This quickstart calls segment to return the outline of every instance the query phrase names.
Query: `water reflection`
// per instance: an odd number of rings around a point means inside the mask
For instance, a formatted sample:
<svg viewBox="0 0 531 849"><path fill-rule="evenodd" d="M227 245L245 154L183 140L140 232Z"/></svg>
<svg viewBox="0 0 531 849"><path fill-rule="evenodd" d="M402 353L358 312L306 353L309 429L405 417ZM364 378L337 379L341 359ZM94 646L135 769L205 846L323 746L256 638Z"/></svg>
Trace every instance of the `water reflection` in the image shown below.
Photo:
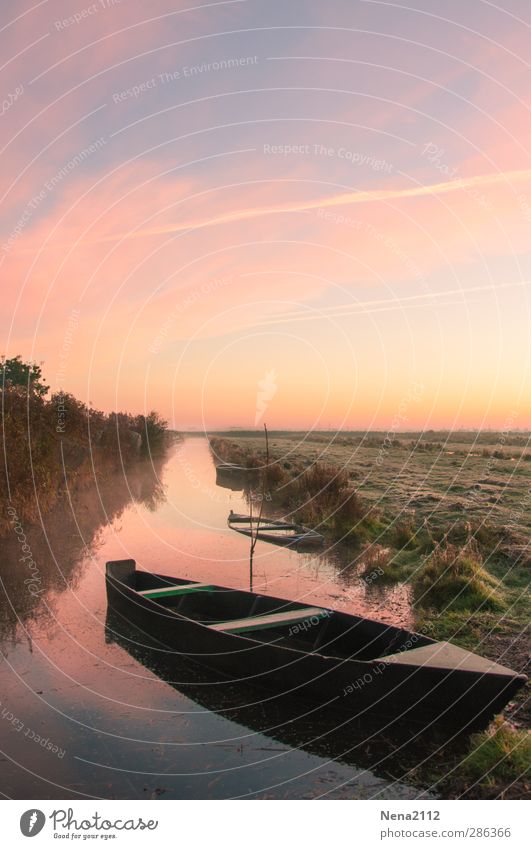
<svg viewBox="0 0 531 849"><path fill-rule="evenodd" d="M116 522L127 507L134 503L156 512L166 498L161 476L164 460L160 458L153 462L137 462L123 475L113 474L100 481L97 486L91 484L58 504L44 516L41 525L19 525L21 532L1 539L2 563L0 579L3 596L0 606L0 641L16 641L17 627L23 623L27 637L33 620L54 618L57 596L67 590L75 591L87 562L93 557L101 541L102 529Z"/></svg>
<svg viewBox="0 0 531 849"><path fill-rule="evenodd" d="M334 763L347 765L356 771L358 783L373 787L376 776L393 786L397 797L415 795L419 798L429 798L433 793L414 788L407 782L423 768L426 773L426 761L433 770L433 758L444 746L447 757L449 742L455 754L464 744L452 741L452 732L438 727L406 724L387 718L366 716L361 719L335 719L321 709L305 710L300 704L284 696L271 696L240 682L236 688L220 680L217 685L212 685L212 671L207 672L142 634L114 612L108 611L106 623L106 642L119 646L152 673L192 701L199 712L201 708L242 726L241 739L251 734L265 734L272 741L283 745L282 751L296 750Z"/></svg>
<svg viewBox="0 0 531 849"><path fill-rule="evenodd" d="M247 488L250 483L250 473L235 467L216 466L216 486L235 491L241 491Z"/></svg>
<svg viewBox="0 0 531 849"><path fill-rule="evenodd" d="M249 540L227 528L228 511L247 512L245 492L216 485L216 470L205 438L190 438L176 445L164 462L137 464L124 475L116 474L81 492L46 516L42 526L23 529L39 572L42 592L31 596L24 581L29 576L15 535L0 541L2 594L0 630L3 657L1 702L18 723L0 721L3 791L12 798L224 798L243 796L266 798L314 798L326 794L340 798L415 798L421 791L408 780L407 770L416 766L428 743L417 746L402 730L366 723L333 728L316 712L302 718L293 706L277 703L242 704L242 694L222 687L216 693L201 686L201 672L177 669L172 661L142 649L121 629L109 626L105 593L104 561L133 556L139 568L237 588L249 586ZM403 587L381 588L362 580L358 554L332 549L306 555L258 542L253 560L256 591L367 615L406 627L411 624L409 599ZM38 732L66 753L61 759L33 741Z"/></svg>

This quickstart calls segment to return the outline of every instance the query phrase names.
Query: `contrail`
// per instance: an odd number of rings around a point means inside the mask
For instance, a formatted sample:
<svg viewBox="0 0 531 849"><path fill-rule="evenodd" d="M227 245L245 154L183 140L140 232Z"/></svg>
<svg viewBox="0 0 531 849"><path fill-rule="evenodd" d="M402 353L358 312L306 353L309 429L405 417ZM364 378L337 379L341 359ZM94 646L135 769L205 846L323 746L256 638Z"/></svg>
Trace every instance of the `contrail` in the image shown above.
<svg viewBox="0 0 531 849"><path fill-rule="evenodd" d="M112 234L92 239L82 239L77 242L76 246L122 241L151 236L164 235L197 230L216 225L248 220L279 213L301 212L332 207L345 206L383 201L436 196L473 188L494 186L503 184L509 187L514 183L531 181L531 169L526 169L480 175L468 178L461 178L433 184L399 189L381 189L346 192L310 199L256 207L250 207L205 218L194 219L182 222ZM46 248L71 247L73 245L61 245L50 243ZM34 250L29 245L22 250ZM204 196L207 191L197 193ZM191 199L198 198L195 194Z"/></svg>
<svg viewBox="0 0 531 849"><path fill-rule="evenodd" d="M321 320L325 318L340 318L344 316L395 309L407 308L409 304L421 306L424 300L427 306L432 299L461 296L461 300L454 300L440 304L442 306L461 304L463 298L470 293L490 291L495 292L502 289L521 287L531 287L531 281L512 281L506 283L482 285L471 287L434 292L424 292L409 296L348 303L340 306L327 308L322 310L304 310L282 313L255 324L255 326L261 326L302 321Z"/></svg>
<svg viewBox="0 0 531 849"><path fill-rule="evenodd" d="M277 213L296 212L329 207L344 206L390 200L397 200L439 195L479 187L485 187L503 184L509 185L514 182L531 181L531 169L488 174L467 178L461 178L439 183L402 189L371 190L347 192L306 200L289 202L278 205L246 208L207 218L198 219L106 236L94 241L103 242L176 233L188 230L196 230L215 225L242 221Z"/></svg>

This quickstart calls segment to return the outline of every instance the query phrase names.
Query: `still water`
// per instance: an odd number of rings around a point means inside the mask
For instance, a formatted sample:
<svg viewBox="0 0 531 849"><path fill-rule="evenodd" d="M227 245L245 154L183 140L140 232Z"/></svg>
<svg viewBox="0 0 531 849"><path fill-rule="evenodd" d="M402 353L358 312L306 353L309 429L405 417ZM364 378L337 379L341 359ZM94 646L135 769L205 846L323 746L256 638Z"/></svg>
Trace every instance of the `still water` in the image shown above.
<svg viewBox="0 0 531 849"><path fill-rule="evenodd" d="M28 592L28 572L17 536L2 540L0 630L2 655L0 721L2 792L12 798L414 798L433 794L412 784L409 773L426 759L426 747L380 726L332 727L326 716L300 715L302 709L262 703L252 695L228 689L213 696L201 683L200 669L164 669L160 662L118 635L107 613L104 574L106 560L133 557L140 568L238 588L249 588L248 539L226 528L228 511L249 512L244 493L216 485L215 469L206 439L191 437L173 447L168 458L157 466L139 463L124 476L117 474L82 492L45 517L44 527L23 528L37 568L38 595ZM364 581L354 555L332 550L305 555L259 542L254 554L254 590L367 615L393 624L412 625L407 587L386 588Z"/></svg>

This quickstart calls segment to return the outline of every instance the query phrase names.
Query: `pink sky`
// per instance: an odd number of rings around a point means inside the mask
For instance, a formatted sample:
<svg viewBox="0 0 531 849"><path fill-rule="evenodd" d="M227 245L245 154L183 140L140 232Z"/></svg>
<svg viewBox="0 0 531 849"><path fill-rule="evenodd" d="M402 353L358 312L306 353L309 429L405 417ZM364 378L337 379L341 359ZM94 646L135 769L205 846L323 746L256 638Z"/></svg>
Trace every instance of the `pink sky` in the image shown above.
<svg viewBox="0 0 531 849"><path fill-rule="evenodd" d="M48 1L3 9L0 24L2 89L0 256L3 353L43 361L48 382L104 409L158 409L176 427L250 427L265 419L270 427L390 428L399 410L405 411L402 428L531 426L530 332L531 236L530 71L527 61L531 19L528 3L510 0L501 10L479 0L445 3L438 18L419 1L406 9L384 2L234 2L207 4L99 0L93 3Z"/></svg>

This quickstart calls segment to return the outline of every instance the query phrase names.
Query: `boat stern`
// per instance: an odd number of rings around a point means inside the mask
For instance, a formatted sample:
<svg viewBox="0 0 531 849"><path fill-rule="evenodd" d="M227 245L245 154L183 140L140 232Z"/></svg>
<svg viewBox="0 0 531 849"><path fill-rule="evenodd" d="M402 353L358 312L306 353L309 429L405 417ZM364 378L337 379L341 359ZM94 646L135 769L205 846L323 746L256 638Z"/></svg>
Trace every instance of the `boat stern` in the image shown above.
<svg viewBox="0 0 531 849"><path fill-rule="evenodd" d="M135 559L112 560L106 563L106 582L108 587L110 582L118 582L131 587L135 587L136 565Z"/></svg>

